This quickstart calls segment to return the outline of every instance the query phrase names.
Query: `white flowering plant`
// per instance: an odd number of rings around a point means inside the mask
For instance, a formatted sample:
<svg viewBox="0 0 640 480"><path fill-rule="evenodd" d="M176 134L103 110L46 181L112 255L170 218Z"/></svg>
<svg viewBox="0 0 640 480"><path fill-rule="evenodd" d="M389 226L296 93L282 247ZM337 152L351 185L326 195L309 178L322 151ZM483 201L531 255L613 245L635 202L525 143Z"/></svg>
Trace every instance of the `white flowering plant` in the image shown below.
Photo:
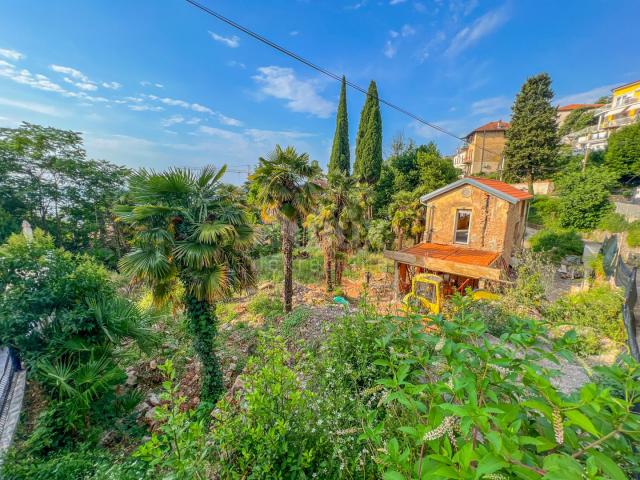
<svg viewBox="0 0 640 480"><path fill-rule="evenodd" d="M640 366L626 355L618 365L593 369L598 376L572 393L563 393L558 386L558 366L572 358L567 345L575 340L575 332L568 332L560 342L543 341L548 336L542 322L513 318L508 332L497 338L488 336L486 321L467 297L456 297L452 300L455 313L448 319L438 316L430 318L426 327L421 318L390 318L387 323L388 333L379 339L387 353L374 363L386 369L386 375L377 382L385 390L378 407L383 410L365 428L361 438L368 441L386 480L419 479L595 479L624 479L640 470L640 455L635 449L640 443L640 417L633 409L640 400Z"/></svg>

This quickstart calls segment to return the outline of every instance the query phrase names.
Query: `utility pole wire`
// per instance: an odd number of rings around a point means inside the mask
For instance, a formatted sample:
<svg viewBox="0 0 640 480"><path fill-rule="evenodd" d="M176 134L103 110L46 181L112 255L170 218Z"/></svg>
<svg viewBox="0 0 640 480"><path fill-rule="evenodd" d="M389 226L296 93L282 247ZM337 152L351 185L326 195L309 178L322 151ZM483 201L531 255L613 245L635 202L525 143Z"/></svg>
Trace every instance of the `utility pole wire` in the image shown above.
<svg viewBox="0 0 640 480"><path fill-rule="evenodd" d="M263 43L294 59L319 72L337 81L342 81L342 76L334 73L318 65L283 47L261 35L251 30L194 0L184 0L188 3L200 10L241 31ZM366 95L375 98L381 103L397 111L406 115L420 123L467 144L466 139L455 134L436 124L432 123L409 111L391 102L379 97L369 94L367 90L360 86L346 79L345 75L345 81L348 86ZM496 152L493 152L482 147L476 147L483 151L496 155L500 155Z"/></svg>

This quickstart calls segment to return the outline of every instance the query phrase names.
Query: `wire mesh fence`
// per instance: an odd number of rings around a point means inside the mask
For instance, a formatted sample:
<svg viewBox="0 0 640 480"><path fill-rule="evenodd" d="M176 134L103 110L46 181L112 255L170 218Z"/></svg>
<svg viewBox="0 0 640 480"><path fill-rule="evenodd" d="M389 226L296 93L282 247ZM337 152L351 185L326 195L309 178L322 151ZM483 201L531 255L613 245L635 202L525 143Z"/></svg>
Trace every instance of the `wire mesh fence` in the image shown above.
<svg viewBox="0 0 640 480"><path fill-rule="evenodd" d="M619 241L617 235L606 238L603 243L601 251L603 256L603 266L605 273L616 285L624 290L623 318L627 334L628 342L631 355L640 362L640 349L638 343L638 319L634 311L638 301L637 268L627 265L620 254Z"/></svg>

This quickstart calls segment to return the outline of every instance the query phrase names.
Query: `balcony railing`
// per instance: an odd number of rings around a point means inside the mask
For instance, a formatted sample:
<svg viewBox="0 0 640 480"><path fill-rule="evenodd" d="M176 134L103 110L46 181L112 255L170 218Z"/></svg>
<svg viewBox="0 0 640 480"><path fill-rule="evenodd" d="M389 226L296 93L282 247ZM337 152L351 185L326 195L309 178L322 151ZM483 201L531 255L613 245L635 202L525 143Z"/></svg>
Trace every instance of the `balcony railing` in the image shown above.
<svg viewBox="0 0 640 480"><path fill-rule="evenodd" d="M624 116L619 118L615 118L611 120L606 119L602 119L600 123L601 128L615 128L632 124L637 122L640 118L640 114L637 114L632 117L630 116Z"/></svg>

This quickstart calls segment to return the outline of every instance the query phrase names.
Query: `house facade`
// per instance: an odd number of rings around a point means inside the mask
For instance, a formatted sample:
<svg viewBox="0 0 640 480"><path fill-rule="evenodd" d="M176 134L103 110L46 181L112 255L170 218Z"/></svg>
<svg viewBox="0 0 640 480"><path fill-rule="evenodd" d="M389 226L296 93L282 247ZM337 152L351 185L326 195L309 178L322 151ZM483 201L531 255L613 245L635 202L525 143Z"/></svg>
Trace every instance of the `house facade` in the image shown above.
<svg viewBox="0 0 640 480"><path fill-rule="evenodd" d="M503 182L479 177L466 177L421 197L420 201L425 206L426 226L422 243L397 251L386 251L385 256L394 260L396 274L397 290L401 292L409 286L412 273L430 272L440 275L449 283L448 291L452 292L462 287L477 287L482 280L498 281L503 280L512 255L523 243L529 204L533 197L529 194Z"/></svg>
<svg viewBox="0 0 640 480"><path fill-rule="evenodd" d="M453 158L453 162L456 168L460 168L465 176L472 175L493 173L501 170L503 163L503 152L506 142L506 134L509 124L501 120L490 122L475 129L465 137L466 144L457 151Z"/></svg>
<svg viewBox="0 0 640 480"><path fill-rule="evenodd" d="M605 106L603 104L571 104L567 105L559 106L557 110L557 123L559 127L564 123L566 119L573 111L578 110L591 110Z"/></svg>

